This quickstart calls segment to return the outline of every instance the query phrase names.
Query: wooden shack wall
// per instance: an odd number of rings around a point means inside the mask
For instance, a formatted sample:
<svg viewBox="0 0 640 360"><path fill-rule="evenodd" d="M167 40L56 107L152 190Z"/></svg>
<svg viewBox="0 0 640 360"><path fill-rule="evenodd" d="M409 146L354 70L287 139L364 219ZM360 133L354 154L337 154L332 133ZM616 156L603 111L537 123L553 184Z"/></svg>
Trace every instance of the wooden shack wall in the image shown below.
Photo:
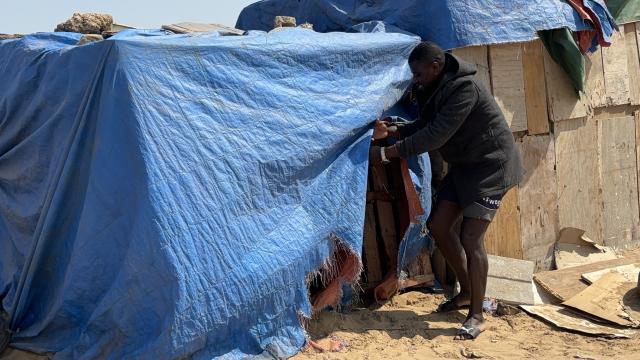
<svg viewBox="0 0 640 360"><path fill-rule="evenodd" d="M612 47L600 49L586 58L586 91L578 97L562 69L551 59L539 40L525 43L455 49L453 53L479 66L481 80L489 86L507 118L523 157L527 173L522 183L509 192L487 234L486 247L491 254L535 261L537 269L547 269L552 266L553 248L561 228L578 227L586 230L589 237L601 244L620 249L640 246L639 174L640 163L640 23L620 25L620 33L614 35Z"/></svg>

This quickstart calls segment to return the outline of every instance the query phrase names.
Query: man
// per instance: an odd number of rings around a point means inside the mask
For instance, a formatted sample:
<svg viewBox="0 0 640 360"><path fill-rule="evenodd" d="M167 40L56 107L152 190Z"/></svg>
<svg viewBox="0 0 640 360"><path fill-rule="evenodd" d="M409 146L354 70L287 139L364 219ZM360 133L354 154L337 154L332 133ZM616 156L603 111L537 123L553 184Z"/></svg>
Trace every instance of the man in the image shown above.
<svg viewBox="0 0 640 360"><path fill-rule="evenodd" d="M520 182L523 172L521 161L513 136L499 107L488 89L474 77L476 70L475 66L460 60L451 54L445 53L434 43L422 42L410 54L409 63L413 76L413 85L419 89L418 98L420 113L416 121L405 125L376 120L373 139L382 139L390 136L399 139L393 146L385 147L372 146L370 151L371 161L385 163L394 158L408 158L427 152L438 150L449 166L449 170L437 192L437 199L428 225L439 249L457 276L461 289L460 293L440 305L437 311L444 312L469 307L468 316L457 333L456 339L474 339L485 329L482 308L487 279L488 262L484 244L484 235L499 206L505 193ZM455 223L462 215L462 221L459 234L453 228Z"/></svg>

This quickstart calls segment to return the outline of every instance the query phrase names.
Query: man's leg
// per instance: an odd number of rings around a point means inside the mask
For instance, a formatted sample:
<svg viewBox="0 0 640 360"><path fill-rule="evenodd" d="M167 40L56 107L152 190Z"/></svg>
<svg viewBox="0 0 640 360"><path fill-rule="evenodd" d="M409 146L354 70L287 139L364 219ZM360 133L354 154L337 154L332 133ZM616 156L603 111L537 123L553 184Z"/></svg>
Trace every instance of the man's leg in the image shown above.
<svg viewBox="0 0 640 360"><path fill-rule="evenodd" d="M475 335L466 334L459 334L456 338L460 339L475 338L480 332L484 330L483 307L487 278L488 268L488 263L487 254L484 245L484 236L491 221L465 217L462 222L461 231L461 241L466 257L470 283L470 307L468 316L463 327L474 330Z"/></svg>
<svg viewBox="0 0 640 360"><path fill-rule="evenodd" d="M461 292L452 300L450 309L462 306L469 305L470 293L470 288L467 269L467 261L465 257L465 253L460 241L459 235L453 229L457 219L462 215L462 208L457 204L451 201L445 200L438 200L429 222L429 228L434 238L438 248L447 262L455 272L461 287ZM438 310L444 311L451 310L446 308L442 308Z"/></svg>

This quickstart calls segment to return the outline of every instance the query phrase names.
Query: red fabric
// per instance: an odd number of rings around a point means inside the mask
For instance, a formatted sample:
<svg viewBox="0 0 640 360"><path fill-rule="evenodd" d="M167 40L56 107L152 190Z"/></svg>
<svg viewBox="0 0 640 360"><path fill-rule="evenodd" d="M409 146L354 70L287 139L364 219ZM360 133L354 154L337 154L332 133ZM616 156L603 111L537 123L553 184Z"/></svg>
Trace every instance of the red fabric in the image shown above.
<svg viewBox="0 0 640 360"><path fill-rule="evenodd" d="M586 54L589 49L590 49L592 44L592 40L594 36L597 36L597 32L594 30L585 30L583 31L579 31L577 32L578 40L578 45L580 49L580 51L584 54Z"/></svg>
<svg viewBox="0 0 640 360"><path fill-rule="evenodd" d="M591 46L593 42L594 37L596 37L599 45L603 47L611 46L609 42L605 41L600 20L596 14L592 10L585 6L583 0L566 0L580 16L583 20L589 22L595 30L590 30L578 31L578 44L582 53L586 53Z"/></svg>

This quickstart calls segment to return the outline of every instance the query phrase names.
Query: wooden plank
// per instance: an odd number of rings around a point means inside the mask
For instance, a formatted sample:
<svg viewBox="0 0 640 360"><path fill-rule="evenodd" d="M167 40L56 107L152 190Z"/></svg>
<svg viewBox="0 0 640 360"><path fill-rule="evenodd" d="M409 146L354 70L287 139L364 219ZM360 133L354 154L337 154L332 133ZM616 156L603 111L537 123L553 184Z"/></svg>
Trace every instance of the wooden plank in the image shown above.
<svg viewBox="0 0 640 360"><path fill-rule="evenodd" d="M511 129L514 132L527 130L527 109L525 99L523 61L523 45L519 43L517 44L507 44L490 46L489 51L489 58L490 74L494 97L502 110Z"/></svg>
<svg viewBox="0 0 640 360"><path fill-rule="evenodd" d="M376 201L375 204L379 229L378 233L383 242L383 246L385 258L386 271L395 271L397 264L398 244L395 219L392 203L385 201ZM374 191L379 192L391 192L391 190L387 176L385 165L375 165L371 167L372 175L372 186Z"/></svg>
<svg viewBox="0 0 640 360"><path fill-rule="evenodd" d="M488 63L488 46L473 46L471 47L459 48L453 50L453 54L468 62L476 65L478 71L476 75L482 83L486 85L489 90L491 90L490 70Z"/></svg>
<svg viewBox="0 0 640 360"><path fill-rule="evenodd" d="M374 206L371 202L366 205L365 218L364 237L363 241L364 257L366 261L367 277L367 283L372 284L380 282L383 278L382 265L380 257L376 231L376 223Z"/></svg>
<svg viewBox="0 0 640 360"><path fill-rule="evenodd" d="M399 289L404 289L409 287L433 285L435 278L431 265L431 261L428 249L424 248L420 253L407 267L406 272L408 278L399 280Z"/></svg>
<svg viewBox="0 0 640 360"><path fill-rule="evenodd" d="M522 249L520 223L520 212L518 206L518 188L514 187L505 194L499 209L494 219L490 225L485 236L485 244L487 252L492 255L500 256L518 259L522 259Z"/></svg>
<svg viewBox="0 0 640 360"><path fill-rule="evenodd" d="M553 250L559 229L558 228L557 185L555 165L555 151L554 140L551 135L542 135L540 136L525 136L518 142L523 160L523 165L526 171L525 177L519 186L519 203L523 258L536 262L536 270L543 269L550 269L553 261Z"/></svg>
<svg viewBox="0 0 640 360"><path fill-rule="evenodd" d="M547 97L550 119L555 122L571 119L586 117L589 113L588 100L583 96L578 96L569 79L564 71L550 56L547 51L543 51L544 55L544 64L547 93Z"/></svg>
<svg viewBox="0 0 640 360"><path fill-rule="evenodd" d="M598 121L601 132L600 141L600 149L603 209L603 236L604 244L613 248L621 249L629 247L632 241L638 239L640 224L640 217L638 205L638 188L637 179L638 171L636 161L635 121L633 117L629 116Z"/></svg>
<svg viewBox="0 0 640 360"><path fill-rule="evenodd" d="M605 107L597 109L594 109L593 118L600 120L608 119L612 118L629 116L633 116L635 111L639 109L640 107L627 104L628 105L621 105L617 106Z"/></svg>
<svg viewBox="0 0 640 360"><path fill-rule="evenodd" d="M630 338L635 335L635 331L615 328L602 325L578 315L571 311L561 306L552 305L548 305L524 306L520 306L523 310L533 316L541 318L562 329L568 330L590 335L601 336L611 338Z"/></svg>
<svg viewBox="0 0 640 360"><path fill-rule="evenodd" d="M198 23L190 22L182 22L182 23L162 25L162 29L168 30L176 33L180 33L207 32L219 31L225 34L236 35L243 35L245 31L237 29L223 25L217 24Z"/></svg>
<svg viewBox="0 0 640 360"><path fill-rule="evenodd" d="M556 122L554 131L555 141L557 184L558 188L558 206L559 228L572 227L583 229L597 243L602 244L602 198L599 174L598 161L597 121L585 118Z"/></svg>
<svg viewBox="0 0 640 360"><path fill-rule="evenodd" d="M605 86L602 49L599 46L596 52L585 55L585 91L589 102L592 107L597 108L607 106L607 102Z"/></svg>
<svg viewBox="0 0 640 360"><path fill-rule="evenodd" d="M636 105L640 104L640 55L636 30L636 24L626 24L624 27L625 41L626 45L628 66L630 87L630 96L632 105Z"/></svg>
<svg viewBox="0 0 640 360"><path fill-rule="evenodd" d="M549 132L549 121L547 109L546 89L545 78L540 74L544 74L544 64L543 47L540 40L536 40L524 44L522 61L526 108L528 135L541 134L545 134Z"/></svg>
<svg viewBox="0 0 640 360"><path fill-rule="evenodd" d="M636 34L637 45L640 55L640 23L634 23Z"/></svg>
<svg viewBox="0 0 640 360"><path fill-rule="evenodd" d="M636 161L637 175L636 179L640 179L640 111L638 111L634 113L635 130L636 142ZM636 181L638 182L638 193L640 197L640 182L640 181ZM640 205L640 198L639 199L639 207Z"/></svg>
<svg viewBox="0 0 640 360"><path fill-rule="evenodd" d="M534 275L534 280L552 295L562 301L565 301L587 288L587 284L581 280L583 273L591 272L615 267L623 265L638 263L640 260L640 249L627 253L624 257L617 259L583 265L559 270L539 272Z"/></svg>
<svg viewBox="0 0 640 360"><path fill-rule="evenodd" d="M485 297L494 298L508 303L534 305L534 299L532 283L534 267L534 263L530 261L514 259L490 255L488 257L488 273Z"/></svg>
<svg viewBox="0 0 640 360"><path fill-rule="evenodd" d="M582 291L563 303L563 305L571 307L607 321L623 326L633 327L637 325L638 321L633 319L631 312L625 311L622 300L628 292L636 287L636 283L628 280L622 275L616 272L610 272L605 274L597 281Z"/></svg>
<svg viewBox="0 0 640 360"><path fill-rule="evenodd" d="M612 42L611 46L602 48L606 95L607 101L607 105L621 105L630 103L630 90L629 73L627 61L627 51L625 38L624 34L616 33L612 34Z"/></svg>
<svg viewBox="0 0 640 360"><path fill-rule="evenodd" d="M636 264L624 265L606 269L597 271L590 272L582 274L582 279L591 285L597 281L604 275L611 272L615 272L619 273L629 281L633 282L637 281L639 276L640 270L640 263Z"/></svg>

